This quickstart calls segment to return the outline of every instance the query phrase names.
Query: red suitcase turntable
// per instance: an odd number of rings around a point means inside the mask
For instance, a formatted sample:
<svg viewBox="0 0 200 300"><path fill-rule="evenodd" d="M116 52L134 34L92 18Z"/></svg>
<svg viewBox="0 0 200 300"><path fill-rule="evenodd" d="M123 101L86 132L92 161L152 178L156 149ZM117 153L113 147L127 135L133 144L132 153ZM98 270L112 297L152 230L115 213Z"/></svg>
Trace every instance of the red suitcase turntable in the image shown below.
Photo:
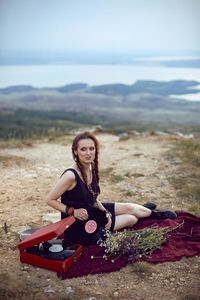
<svg viewBox="0 0 200 300"><path fill-rule="evenodd" d="M48 225L37 230L19 243L18 247L20 251L20 260L21 262L33 265L47 269L56 271L61 272L66 272L77 260L81 256L82 252L82 245L75 245L68 247L65 249L62 248L61 240L58 238L68 227L74 223L75 219L72 215L66 218L53 224Z"/></svg>

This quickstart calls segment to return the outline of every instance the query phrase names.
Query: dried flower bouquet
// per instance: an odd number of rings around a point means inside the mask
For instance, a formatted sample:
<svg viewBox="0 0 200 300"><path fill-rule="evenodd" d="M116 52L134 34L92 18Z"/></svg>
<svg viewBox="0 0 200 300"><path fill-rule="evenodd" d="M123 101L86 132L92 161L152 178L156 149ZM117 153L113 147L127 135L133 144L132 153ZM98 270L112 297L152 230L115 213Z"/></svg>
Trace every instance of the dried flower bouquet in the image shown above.
<svg viewBox="0 0 200 300"><path fill-rule="evenodd" d="M167 226L169 227L159 227L156 225L146 228L134 231L126 229L124 231L112 233L110 231L106 231L105 235L105 239L99 239L98 243L100 247L104 247L105 254L104 254L103 258L108 259L108 257L116 255L128 254L128 261L133 262L144 256L150 256L155 249L161 248L162 244L166 242L170 234L171 233L182 226L184 224L179 224L174 227ZM117 259L110 260L113 262Z"/></svg>

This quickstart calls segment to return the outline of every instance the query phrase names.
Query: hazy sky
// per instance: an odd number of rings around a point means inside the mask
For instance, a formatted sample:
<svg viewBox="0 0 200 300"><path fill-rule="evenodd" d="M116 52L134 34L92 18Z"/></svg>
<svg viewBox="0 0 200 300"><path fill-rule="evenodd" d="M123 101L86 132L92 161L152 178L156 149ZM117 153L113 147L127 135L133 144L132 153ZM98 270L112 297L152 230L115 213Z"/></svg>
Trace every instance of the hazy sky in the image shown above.
<svg viewBox="0 0 200 300"><path fill-rule="evenodd" d="M0 49L8 50L44 50L61 51L71 50L81 51L86 50L115 51L130 51L142 49L147 50L180 50L184 49L193 50L200 50L200 0L0 0Z"/></svg>

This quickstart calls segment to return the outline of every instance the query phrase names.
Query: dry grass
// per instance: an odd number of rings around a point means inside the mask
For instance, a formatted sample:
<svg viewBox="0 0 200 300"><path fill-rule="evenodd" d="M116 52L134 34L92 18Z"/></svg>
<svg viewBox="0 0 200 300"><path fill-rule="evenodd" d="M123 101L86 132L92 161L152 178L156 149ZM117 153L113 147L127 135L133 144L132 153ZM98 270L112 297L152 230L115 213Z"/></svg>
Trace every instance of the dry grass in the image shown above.
<svg viewBox="0 0 200 300"><path fill-rule="evenodd" d="M110 180L112 184L113 183L116 183L122 181L124 176L122 175L118 175L113 173L114 168L110 167L106 169L100 171L100 176L102 179L103 180Z"/></svg>
<svg viewBox="0 0 200 300"><path fill-rule="evenodd" d="M198 297L199 296L187 295L183 298L179 300L200 300L200 296Z"/></svg>
<svg viewBox="0 0 200 300"><path fill-rule="evenodd" d="M197 167L200 167L200 140L198 139L183 139L185 138L180 139L174 138L173 141L174 146L173 151L177 156L181 158L184 162Z"/></svg>
<svg viewBox="0 0 200 300"><path fill-rule="evenodd" d="M141 173L134 173L131 175L137 178L140 177L144 177L145 175Z"/></svg>
<svg viewBox="0 0 200 300"><path fill-rule="evenodd" d="M24 163L28 162L28 159L23 158L25 157L20 157L12 155L0 155L0 166L3 167L5 167L20 166L24 165Z"/></svg>
<svg viewBox="0 0 200 300"><path fill-rule="evenodd" d="M171 158L180 159L180 163L177 171L174 175L169 178L170 183L174 186L177 191L178 198L184 199L188 206L188 210L197 215L200 215L200 188L199 184L200 180L200 141L197 139L183 139L173 138L171 141L173 145L171 149L168 153L168 157Z"/></svg>
<svg viewBox="0 0 200 300"><path fill-rule="evenodd" d="M0 140L0 149L9 148L20 148L26 146L32 147L34 142L37 140L34 139L10 139L6 141L4 140Z"/></svg>
<svg viewBox="0 0 200 300"><path fill-rule="evenodd" d="M146 275L150 275L151 273L155 272L154 267L148 263L146 262L137 262L133 264L131 264L131 271L137 273L137 275L142 275L142 276Z"/></svg>

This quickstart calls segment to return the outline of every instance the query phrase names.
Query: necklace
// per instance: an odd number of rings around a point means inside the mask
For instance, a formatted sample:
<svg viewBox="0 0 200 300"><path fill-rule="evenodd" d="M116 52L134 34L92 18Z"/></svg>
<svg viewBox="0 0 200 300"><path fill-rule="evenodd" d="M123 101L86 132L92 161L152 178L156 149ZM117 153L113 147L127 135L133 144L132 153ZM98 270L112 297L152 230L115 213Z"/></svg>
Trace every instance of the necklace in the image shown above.
<svg viewBox="0 0 200 300"><path fill-rule="evenodd" d="M95 180L96 183L96 177L93 171L92 166L88 170L87 174L85 174L86 176L86 180L84 180L84 176L82 175L81 168L80 169L78 165L79 175L82 179L82 180L86 185L89 191L92 195L94 202L96 201L96 197L98 194L98 192L93 190L92 184L93 182L93 177ZM88 183L89 182L91 183Z"/></svg>

